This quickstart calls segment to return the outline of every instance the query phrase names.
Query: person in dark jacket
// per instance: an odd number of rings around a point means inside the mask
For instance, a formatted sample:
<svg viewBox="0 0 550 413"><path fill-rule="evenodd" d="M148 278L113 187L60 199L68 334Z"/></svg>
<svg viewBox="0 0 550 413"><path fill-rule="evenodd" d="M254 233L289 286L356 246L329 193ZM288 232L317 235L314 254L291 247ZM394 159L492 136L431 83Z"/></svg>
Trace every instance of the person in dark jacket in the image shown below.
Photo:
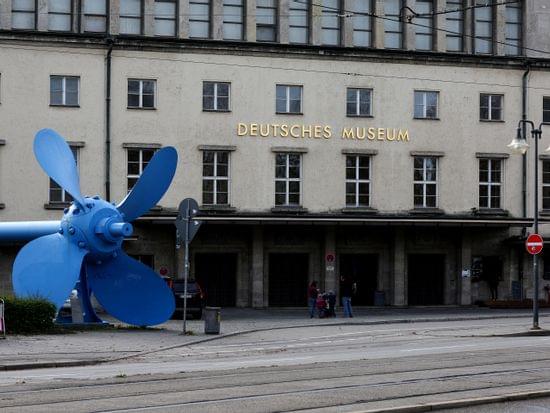
<svg viewBox="0 0 550 413"><path fill-rule="evenodd" d="M316 281L312 281L309 286L307 294L308 298L308 305L310 316L310 318L313 318L315 314L316 302L319 292Z"/></svg>
<svg viewBox="0 0 550 413"><path fill-rule="evenodd" d="M351 300L353 293L353 284L354 284L352 279L346 276L342 276L340 286L340 293L343 307L344 311L344 317L348 317L352 318L353 316L352 308L351 304Z"/></svg>

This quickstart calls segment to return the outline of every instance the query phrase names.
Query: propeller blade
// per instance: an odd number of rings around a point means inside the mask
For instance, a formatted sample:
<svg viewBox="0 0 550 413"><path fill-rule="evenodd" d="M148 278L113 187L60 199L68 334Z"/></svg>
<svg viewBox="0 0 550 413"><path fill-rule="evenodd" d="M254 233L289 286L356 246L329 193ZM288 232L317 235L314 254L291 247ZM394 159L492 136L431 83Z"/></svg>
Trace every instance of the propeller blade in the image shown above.
<svg viewBox="0 0 550 413"><path fill-rule="evenodd" d="M141 326L160 324L169 319L173 313L175 308L174 295L164 280L148 267L127 255L121 249L116 257L104 262L97 262L87 261L87 273L90 288L99 302L109 314L126 323Z"/></svg>
<svg viewBox="0 0 550 413"><path fill-rule="evenodd" d="M169 187L175 173L178 158L176 150L172 147L166 147L157 151L152 158L131 191L117 207L119 211L124 214L126 221L130 222L142 215L157 204Z"/></svg>
<svg viewBox="0 0 550 413"><path fill-rule="evenodd" d="M50 234L36 239L25 245L18 254L14 262L12 279L15 295L19 297L32 298L44 298L52 302L57 309L61 308L64 302L69 296L79 277L83 259L89 251L67 241L61 234Z"/></svg>
<svg viewBox="0 0 550 413"><path fill-rule="evenodd" d="M85 203L84 199L80 191L79 177L74 156L69 146L66 142L58 133L51 129L42 129L36 134L34 142L34 150L35 156L40 165L45 172L50 177L67 192L83 207Z"/></svg>

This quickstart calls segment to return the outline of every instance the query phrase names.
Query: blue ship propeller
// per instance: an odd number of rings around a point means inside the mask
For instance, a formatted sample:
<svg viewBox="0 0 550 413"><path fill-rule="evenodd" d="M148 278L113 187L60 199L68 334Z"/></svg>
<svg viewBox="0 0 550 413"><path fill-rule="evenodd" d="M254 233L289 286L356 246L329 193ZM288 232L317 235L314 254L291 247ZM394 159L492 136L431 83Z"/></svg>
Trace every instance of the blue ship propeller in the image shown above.
<svg viewBox="0 0 550 413"><path fill-rule="evenodd" d="M86 312L84 316L85 321L99 321L90 304L89 294L93 294L106 311L122 321L136 325L154 325L166 321L172 314L175 307L173 294L164 281L153 270L128 256L121 247L124 237L133 234L131 222L146 212L158 202L167 190L174 176L177 164L177 153L173 147L165 147L156 152L132 190L117 207L97 197L85 197L81 194L78 173L72 152L63 138L52 129L43 129L36 134L34 145L35 156L44 171L58 184L74 198L74 202L64 213L62 220L56 223L40 222L34 227L32 222L0 224L0 239L28 239L40 236L24 246L16 257L12 275L15 294L20 297L41 297L52 301L59 310L77 282Z"/></svg>

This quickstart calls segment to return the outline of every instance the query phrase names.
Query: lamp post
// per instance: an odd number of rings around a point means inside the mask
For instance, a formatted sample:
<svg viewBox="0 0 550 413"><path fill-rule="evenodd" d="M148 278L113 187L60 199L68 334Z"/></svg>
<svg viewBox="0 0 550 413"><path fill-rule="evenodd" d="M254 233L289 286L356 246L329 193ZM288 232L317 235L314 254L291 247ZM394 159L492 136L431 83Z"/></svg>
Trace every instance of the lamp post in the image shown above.
<svg viewBox="0 0 550 413"><path fill-rule="evenodd" d="M522 125L531 125L531 136L535 142L534 175L534 233L538 234L538 173L538 143L542 136L542 125L548 125L548 123L541 123L537 129L533 121L523 119L518 122L517 135L508 146L510 148L516 153L525 154L529 146L525 136L522 136L521 129ZM533 323L532 330L536 330L540 329L539 324L539 311L538 298L539 292L538 261L537 254L533 254L533 285L534 289L533 298ZM550 147L545 150L550 151Z"/></svg>

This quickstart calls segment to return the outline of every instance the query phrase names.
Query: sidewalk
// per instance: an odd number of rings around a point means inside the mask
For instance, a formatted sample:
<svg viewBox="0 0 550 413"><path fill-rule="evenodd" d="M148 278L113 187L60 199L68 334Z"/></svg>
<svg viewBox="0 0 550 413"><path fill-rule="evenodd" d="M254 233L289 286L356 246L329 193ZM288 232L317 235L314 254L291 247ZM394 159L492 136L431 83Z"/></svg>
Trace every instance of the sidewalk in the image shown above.
<svg viewBox="0 0 550 413"><path fill-rule="evenodd" d="M161 325L146 329L129 328L116 320L104 316L105 321L111 322L117 327L101 330L78 331L64 334L25 336L8 336L6 340L0 340L0 370L10 370L96 364L135 355L154 352L163 349L183 346L203 341L214 340L232 335L256 331L287 328L305 328L309 326L352 324L369 325L402 323L494 319L525 317L527 327L531 316L531 310L497 310L485 308L439 307L425 308L364 308L354 309L354 319L340 317L329 319L310 319L305 308L257 310L251 309L222 309L221 335L204 335L204 320L188 320L186 329L193 334L184 336L180 334L182 330L182 320L171 320ZM541 321L550 316L550 309L540 309Z"/></svg>

